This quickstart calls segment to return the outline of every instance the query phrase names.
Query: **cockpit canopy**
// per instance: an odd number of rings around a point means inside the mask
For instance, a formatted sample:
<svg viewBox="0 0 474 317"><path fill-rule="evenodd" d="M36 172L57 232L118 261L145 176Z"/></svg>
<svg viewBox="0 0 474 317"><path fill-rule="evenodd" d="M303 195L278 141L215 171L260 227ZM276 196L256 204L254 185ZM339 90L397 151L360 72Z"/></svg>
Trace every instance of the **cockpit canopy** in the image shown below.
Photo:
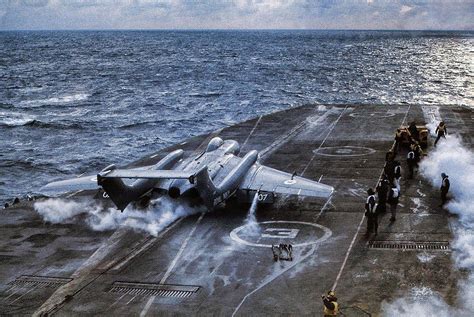
<svg viewBox="0 0 474 317"><path fill-rule="evenodd" d="M225 142L219 137L214 137L209 143L207 147L206 152L211 152L219 148Z"/></svg>

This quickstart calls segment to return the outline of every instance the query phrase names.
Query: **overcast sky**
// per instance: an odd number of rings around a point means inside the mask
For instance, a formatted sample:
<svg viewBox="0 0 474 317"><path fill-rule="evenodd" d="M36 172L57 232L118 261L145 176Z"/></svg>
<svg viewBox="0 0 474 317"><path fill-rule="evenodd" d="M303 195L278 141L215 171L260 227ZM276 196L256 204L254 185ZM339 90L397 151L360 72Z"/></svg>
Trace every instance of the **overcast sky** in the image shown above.
<svg viewBox="0 0 474 317"><path fill-rule="evenodd" d="M414 1L394 0L204 0L200 1L196 0L0 0L0 30L33 29L203 29L319 29L441 29L474 30L474 0L418 0Z"/></svg>

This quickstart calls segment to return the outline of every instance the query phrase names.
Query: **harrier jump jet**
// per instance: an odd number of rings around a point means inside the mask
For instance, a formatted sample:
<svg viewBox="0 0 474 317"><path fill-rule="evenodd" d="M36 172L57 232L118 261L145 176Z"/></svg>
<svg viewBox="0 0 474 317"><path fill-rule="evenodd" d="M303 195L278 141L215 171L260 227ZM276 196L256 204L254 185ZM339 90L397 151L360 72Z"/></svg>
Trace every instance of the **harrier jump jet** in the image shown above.
<svg viewBox="0 0 474 317"><path fill-rule="evenodd" d="M254 150L249 152L243 157L239 157L240 147L239 142L232 140L223 140L216 136L208 144L206 150L195 157L183 158L185 152L179 149L170 153L153 166L130 169L118 169L114 164L105 168L96 176L89 176L68 180L53 182L40 189L41 193L61 193L79 190L96 189L100 186L110 198L119 210L123 211L129 204L157 194L166 194L175 199L181 198L203 204L210 210L235 195L239 201L249 202L257 195L258 203L272 203L276 195L281 194L327 198L333 193L333 187L301 177L265 166L259 163L259 157L258 152Z"/></svg>

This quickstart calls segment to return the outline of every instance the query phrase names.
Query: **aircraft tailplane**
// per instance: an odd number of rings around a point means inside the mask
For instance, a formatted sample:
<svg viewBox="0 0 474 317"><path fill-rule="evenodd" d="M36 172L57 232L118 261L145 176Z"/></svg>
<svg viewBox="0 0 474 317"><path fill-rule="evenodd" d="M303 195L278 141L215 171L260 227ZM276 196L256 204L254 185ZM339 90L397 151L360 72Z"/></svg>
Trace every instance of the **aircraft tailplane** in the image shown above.
<svg viewBox="0 0 474 317"><path fill-rule="evenodd" d="M194 176L194 180L196 184L196 188L198 191L201 198L208 209L212 210L214 206L214 193L218 191L212 180L209 174L207 166L203 166Z"/></svg>
<svg viewBox="0 0 474 317"><path fill-rule="evenodd" d="M127 185L119 178L109 178L103 177L102 173L116 169L115 164L107 167L97 175L97 179L98 185L102 187L109 197L112 200L119 210L123 211L127 207L130 202L137 200L151 188L152 184L147 184L151 181L147 180L142 180L138 181L131 185Z"/></svg>
<svg viewBox="0 0 474 317"><path fill-rule="evenodd" d="M103 187L104 190L117 207L117 208L122 211L127 207L129 203L139 198L131 187L127 185L119 178L102 178L98 174L98 184Z"/></svg>

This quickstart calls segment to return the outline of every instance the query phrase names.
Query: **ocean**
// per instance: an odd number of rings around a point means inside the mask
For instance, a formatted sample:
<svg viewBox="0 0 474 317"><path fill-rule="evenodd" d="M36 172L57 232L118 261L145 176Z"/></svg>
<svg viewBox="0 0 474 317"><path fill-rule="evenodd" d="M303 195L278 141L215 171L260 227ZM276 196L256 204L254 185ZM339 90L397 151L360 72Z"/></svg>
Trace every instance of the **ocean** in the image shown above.
<svg viewBox="0 0 474 317"><path fill-rule="evenodd" d="M429 104L474 106L474 32L328 31L209 31L38 31L0 32L0 201L2 205L14 197L34 192L48 182L88 173L94 174L109 164L125 164L180 141L263 114L311 103L316 104Z"/></svg>

